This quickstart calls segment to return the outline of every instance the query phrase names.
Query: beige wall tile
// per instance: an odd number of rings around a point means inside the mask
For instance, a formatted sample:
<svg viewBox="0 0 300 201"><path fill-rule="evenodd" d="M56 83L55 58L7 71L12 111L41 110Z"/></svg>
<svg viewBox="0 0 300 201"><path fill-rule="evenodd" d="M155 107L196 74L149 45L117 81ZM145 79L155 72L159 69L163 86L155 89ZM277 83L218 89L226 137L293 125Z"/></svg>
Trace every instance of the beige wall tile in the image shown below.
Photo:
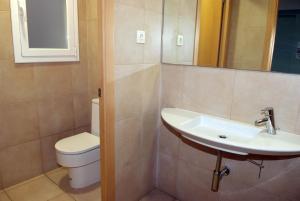
<svg viewBox="0 0 300 201"><path fill-rule="evenodd" d="M74 121L73 104L73 100L72 96L61 96L63 97L45 99L38 102L38 111L39 115L40 131L41 136L45 136L62 133L62 132L66 131L71 130L74 128Z"/></svg>
<svg viewBox="0 0 300 201"><path fill-rule="evenodd" d="M140 163L139 177L141 177L141 190L139 193L140 197L141 197L147 194L154 189L155 183L155 174L156 174L155 170L156 160L156 156L151 157L153 158L148 157L141 160L140 160L139 164Z"/></svg>
<svg viewBox="0 0 300 201"><path fill-rule="evenodd" d="M92 111L91 101L87 93L83 94L77 94L73 95L74 112L75 122L75 128L79 128L90 124L91 122L91 109Z"/></svg>
<svg viewBox="0 0 300 201"><path fill-rule="evenodd" d="M258 188L271 194L278 197L282 197L283 200L298 200L300 197L300 193L298 188L299 184L300 173L299 170L299 159L297 159L297 162L288 166L288 168L281 169L277 168L276 169L280 170L281 174L277 174L277 176L275 176L267 182L265 182L258 186ZM271 168L270 166L269 169Z"/></svg>
<svg viewBox="0 0 300 201"><path fill-rule="evenodd" d="M41 99L44 98L58 97L59 96L68 95L72 94L72 76L71 69L72 65L68 63L58 63L52 64L47 63L43 64L37 64L37 65L34 69L34 74L38 97Z"/></svg>
<svg viewBox="0 0 300 201"><path fill-rule="evenodd" d="M216 160L217 159L215 155L211 153L205 152L201 150L195 148L189 145L182 141L180 141L179 150L179 159L191 165L195 166L199 168L205 169L206 171L210 171L214 169ZM203 148L205 147L200 147Z"/></svg>
<svg viewBox="0 0 300 201"><path fill-rule="evenodd" d="M3 182L3 186L6 187L10 186L25 180L41 174L42 170L42 165L40 149L40 140L34 141L8 148L0 153L1 165L1 169Z"/></svg>
<svg viewBox="0 0 300 201"><path fill-rule="evenodd" d="M6 60L11 59L13 54L12 51L12 37L11 30L10 17L10 13L7 11L0 11L0 30L4 30L6 31L2 31L0 41L0 60Z"/></svg>
<svg viewBox="0 0 300 201"><path fill-rule="evenodd" d="M148 11L145 11L145 28L147 36L145 45L144 46L144 62L142 63L148 63L159 64L161 59L161 29L162 15L159 13L152 12Z"/></svg>
<svg viewBox="0 0 300 201"><path fill-rule="evenodd" d="M143 74L142 72L138 72L123 78L116 81L115 85L116 91L115 90L116 119L119 120L135 117L140 117L140 116L142 112L142 104L143 80Z"/></svg>
<svg viewBox="0 0 300 201"><path fill-rule="evenodd" d="M96 20L88 20L87 23L87 33L88 47L87 45L88 56L89 58L94 60L98 59L99 55L98 54L98 34L99 36L98 29L98 21Z"/></svg>
<svg viewBox="0 0 300 201"><path fill-rule="evenodd" d="M144 44L136 44L136 30L145 30L145 18L144 16L146 12L142 9L122 4L117 4L115 9L116 9L115 13L116 17L115 33L115 64L142 64L144 60Z"/></svg>
<svg viewBox="0 0 300 201"><path fill-rule="evenodd" d="M182 200L197 201L201 199L205 200L206 201L218 201L219 197L218 193L215 193L210 191L211 183L211 171L209 171L190 165L184 161L180 160L179 159L178 164L177 189L178 199Z"/></svg>
<svg viewBox="0 0 300 201"><path fill-rule="evenodd" d="M248 190L230 193L221 193L221 199L225 201L235 201L239 200L248 201L258 200L263 201L271 201L269 200L276 201L285 201L286 199L270 194L257 188L249 188Z"/></svg>
<svg viewBox="0 0 300 201"><path fill-rule="evenodd" d="M100 87L100 85L101 81L99 77L100 73L98 66L99 66L96 60L89 60L88 63L89 72L88 75L88 83L89 89L90 99L99 97L98 96L98 90Z"/></svg>
<svg viewBox="0 0 300 201"><path fill-rule="evenodd" d="M295 132L295 127L296 119L298 114L300 93L299 88L299 81L298 76L285 74L271 73L266 73L239 71L238 70L235 88L231 118L237 120L252 123L261 117L260 110L266 107L274 107L277 126L283 130L293 132Z"/></svg>
<svg viewBox="0 0 300 201"><path fill-rule="evenodd" d="M99 56L98 49L98 21L94 19L92 20L88 20L87 25L87 56L88 62L87 60L88 72L88 87L90 95L90 99L91 98L97 97L98 88L100 88L100 81L101 83L100 76L100 72L99 63L101 59Z"/></svg>
<svg viewBox="0 0 300 201"><path fill-rule="evenodd" d="M163 65L162 70L162 76L161 80L162 84L162 94L161 101L162 107L180 107L182 104L183 87L184 79L184 74L185 72L183 67L181 66L171 66Z"/></svg>
<svg viewBox="0 0 300 201"><path fill-rule="evenodd" d="M139 160L141 156L140 149L141 151L141 124L139 119L137 118L129 118L131 119L122 120L117 122L116 125L116 159L117 173L117 177L121 175L125 167Z"/></svg>
<svg viewBox="0 0 300 201"><path fill-rule="evenodd" d="M31 64L25 64L19 65L12 62L4 61L0 61L0 65L2 69L2 75L1 73L2 78L1 93L0 98L3 104L4 103L13 103L23 101L31 101L35 100L36 96L36 90L34 82L33 71L33 65Z"/></svg>
<svg viewBox="0 0 300 201"><path fill-rule="evenodd" d="M82 66L86 66L87 64L87 49L89 45L88 43L87 30L87 21L85 20L80 20L78 25L79 31L79 43L80 59L80 63ZM85 0L81 0L83 1Z"/></svg>
<svg viewBox="0 0 300 201"><path fill-rule="evenodd" d="M11 187L7 189L6 190L6 191L11 199L15 201L32 201L37 200L42 201L46 201L52 198L54 198L61 194L63 194L63 191L56 185L51 182L46 176L42 175L42 176L37 177L18 185Z"/></svg>
<svg viewBox="0 0 300 201"><path fill-rule="evenodd" d="M72 83L73 93L77 94L80 93L88 93L88 69L87 65L74 65L72 68Z"/></svg>
<svg viewBox="0 0 300 201"><path fill-rule="evenodd" d="M157 13L162 14L163 1L161 0L145 0L145 7L146 11L156 12Z"/></svg>
<svg viewBox="0 0 300 201"><path fill-rule="evenodd" d="M50 136L42 138L41 141L41 148L42 160L43 172L46 172L59 167L57 163L56 156L55 144L57 140L55 138L58 136L56 135L52 136Z"/></svg>
<svg viewBox="0 0 300 201"><path fill-rule="evenodd" d="M67 132L42 138L41 139L41 150L42 158L43 172L47 172L56 168L60 166L57 163L55 145L55 143L60 140L67 137L72 136L76 132L71 131L67 131Z"/></svg>
<svg viewBox="0 0 300 201"><path fill-rule="evenodd" d="M229 118L231 110L232 102L232 96L234 87L235 73L233 70L221 71L217 69L186 67L185 72L183 95L183 107L194 111L206 113Z"/></svg>
<svg viewBox="0 0 300 201"><path fill-rule="evenodd" d="M78 134L83 132L87 132L91 133L91 124L85 126L78 128L77 127L74 131L74 134Z"/></svg>
<svg viewBox="0 0 300 201"><path fill-rule="evenodd" d="M245 160L232 160L227 159L223 160L223 165L226 165L231 170L231 174L222 181L220 188L220 192L225 193L231 193L248 190L247 189L255 187L258 183L262 182L262 183L266 180L264 179L259 179L258 176L259 172L259 168L251 163ZM263 169L262 172L262 176L264 176L266 172L270 171L267 169ZM259 162L260 164L260 161L256 161Z"/></svg>
<svg viewBox="0 0 300 201"><path fill-rule="evenodd" d="M177 158L179 154L179 150L180 138L174 133L173 133L167 128L163 125L162 125L160 130L159 141L159 152L165 154L170 155L175 158Z"/></svg>
<svg viewBox="0 0 300 201"><path fill-rule="evenodd" d="M159 130L158 126L158 115L154 115L156 116L145 116L143 117L142 130L142 138L141 147L143 147L141 151L142 156L148 158L154 155L155 155L157 148L157 134Z"/></svg>
<svg viewBox="0 0 300 201"><path fill-rule="evenodd" d="M127 201L138 200L144 195L141 195L141 191L142 187L141 185L143 182L141 177L140 176L140 163L139 161L130 164L126 167L123 169L122 173L117 181L116 186L116 200L119 201Z"/></svg>
<svg viewBox="0 0 300 201"><path fill-rule="evenodd" d="M1 132L0 149L5 148L9 146L16 145L33 140L38 139L39 137L39 125L37 112L37 108L35 102L21 102L16 104L6 105L0 105L1 110L0 117L0 134Z"/></svg>
<svg viewBox="0 0 300 201"><path fill-rule="evenodd" d="M157 187L163 191L167 193L176 197L177 197L177 187L178 167L178 161L177 159L161 153L159 153L158 156L159 169L157 181Z"/></svg>
<svg viewBox="0 0 300 201"><path fill-rule="evenodd" d="M159 98L156 98L160 96L160 66L154 66L148 68L143 71L143 82L142 84L143 86L141 91L142 95L142 103L143 117L150 117L150 118L154 117L158 118L160 113L159 108L160 110L160 105Z"/></svg>

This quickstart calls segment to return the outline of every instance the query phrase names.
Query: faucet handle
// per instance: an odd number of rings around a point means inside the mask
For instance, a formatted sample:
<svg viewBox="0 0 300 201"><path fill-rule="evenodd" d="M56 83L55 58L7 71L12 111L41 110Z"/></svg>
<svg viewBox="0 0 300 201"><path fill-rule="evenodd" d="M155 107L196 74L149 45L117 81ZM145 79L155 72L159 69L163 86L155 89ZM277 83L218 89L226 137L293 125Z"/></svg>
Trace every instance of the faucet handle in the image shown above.
<svg viewBox="0 0 300 201"><path fill-rule="evenodd" d="M271 114L273 110L274 111L273 107L267 107L261 110L261 114L263 114L267 116L270 116L270 112Z"/></svg>

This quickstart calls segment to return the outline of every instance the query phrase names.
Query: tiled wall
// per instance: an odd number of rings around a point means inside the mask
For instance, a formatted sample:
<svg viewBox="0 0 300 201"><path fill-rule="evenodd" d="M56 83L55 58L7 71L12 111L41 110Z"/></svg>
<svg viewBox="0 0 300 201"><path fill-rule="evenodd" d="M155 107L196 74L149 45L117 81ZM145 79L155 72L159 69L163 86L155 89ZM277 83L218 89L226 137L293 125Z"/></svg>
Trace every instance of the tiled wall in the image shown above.
<svg viewBox="0 0 300 201"><path fill-rule="evenodd" d="M160 59L162 0L117 0L115 13L116 17L115 34L115 50L116 72L116 185L116 196L118 201L129 201L138 200L154 188L154 180L156 152L156 141L158 128L159 110L160 68ZM146 30L146 44L136 44L136 30Z"/></svg>
<svg viewBox="0 0 300 201"><path fill-rule="evenodd" d="M96 0L92 0L86 1L82 0L78 0L79 12L80 55L81 61L72 63L56 63L14 64L9 3L9 0L0 0L0 28L1 32L0 43L0 159L0 189L14 184L27 179L54 168L57 167L56 163L54 145L56 141L64 137L72 135L84 130L89 130L90 118L90 101L91 97L95 96L98 81L94 71L97 67L92 58L95 54L92 54L95 48L93 47L94 40L89 39L95 37L94 23L97 18L93 9L95 5Z"/></svg>
<svg viewBox="0 0 300 201"><path fill-rule="evenodd" d="M250 123L259 118L261 109L267 106L274 106L277 125L283 130L300 134L300 76L296 75L242 71L223 69L217 69L169 65L162 65L162 107L176 107L219 116ZM223 179L218 193L212 193L210 190L212 174L216 160L216 156L204 150L193 148L181 140L168 130L165 126L161 125L159 141L159 160L158 187L184 201L221 201L256 200L296 201L300 199L299 187L300 183L300 159L276 160L265 161L265 167L262 172L262 178L258 180L258 168L243 158L235 159L226 159L223 163L230 167L232 173Z"/></svg>

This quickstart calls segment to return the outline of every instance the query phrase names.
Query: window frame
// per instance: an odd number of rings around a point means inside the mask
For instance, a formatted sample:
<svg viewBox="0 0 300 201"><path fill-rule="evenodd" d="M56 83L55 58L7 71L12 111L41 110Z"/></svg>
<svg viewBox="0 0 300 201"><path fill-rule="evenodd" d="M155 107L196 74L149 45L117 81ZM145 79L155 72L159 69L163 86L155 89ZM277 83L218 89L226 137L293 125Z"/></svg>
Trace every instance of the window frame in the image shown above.
<svg viewBox="0 0 300 201"><path fill-rule="evenodd" d="M48 62L58 62L79 61L79 50L78 27L78 21L77 0L66 0L66 6L67 12L66 16L67 20L67 32L68 48L64 49L46 48L30 48L29 45L28 32L27 15L26 4L26 0L10 0L11 6L11 13L12 27L14 48L15 62L18 63Z"/></svg>

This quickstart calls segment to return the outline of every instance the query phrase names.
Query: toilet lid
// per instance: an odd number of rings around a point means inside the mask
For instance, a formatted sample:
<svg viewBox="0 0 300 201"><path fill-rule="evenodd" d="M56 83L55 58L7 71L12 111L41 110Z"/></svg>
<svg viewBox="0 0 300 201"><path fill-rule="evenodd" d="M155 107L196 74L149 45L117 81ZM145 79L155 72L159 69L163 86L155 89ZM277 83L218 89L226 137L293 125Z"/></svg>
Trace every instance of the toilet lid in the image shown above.
<svg viewBox="0 0 300 201"><path fill-rule="evenodd" d="M85 133L78 134L70 137L65 138L57 142L55 145L56 150L62 153L67 154L78 154L90 151L91 150L98 148L100 143L99 137L93 135L85 132Z"/></svg>

